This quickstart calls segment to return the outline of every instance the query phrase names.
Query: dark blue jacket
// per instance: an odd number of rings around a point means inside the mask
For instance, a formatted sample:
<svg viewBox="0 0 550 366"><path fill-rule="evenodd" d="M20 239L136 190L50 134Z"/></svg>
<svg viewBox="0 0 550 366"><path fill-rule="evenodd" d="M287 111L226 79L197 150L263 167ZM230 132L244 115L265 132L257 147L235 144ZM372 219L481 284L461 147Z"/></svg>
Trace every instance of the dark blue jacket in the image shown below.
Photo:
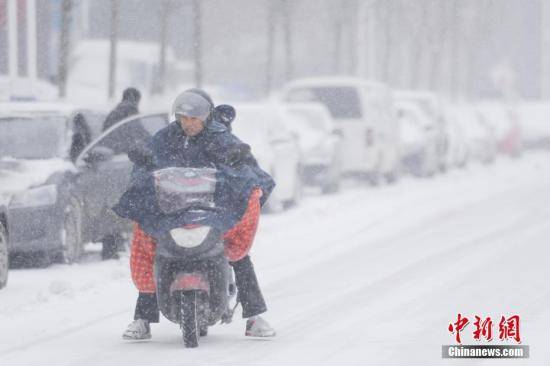
<svg viewBox="0 0 550 366"><path fill-rule="evenodd" d="M243 145L241 141L227 130L225 126L214 121L209 124L201 133L193 137L187 136L179 123L173 122L154 135L149 145L153 155L155 170L170 167L212 167L219 170L218 179L219 183L216 189L216 205L219 209L216 215L210 215L207 224L226 230L239 221L247 207L248 198L254 187L261 187L263 194L261 201L262 205L267 200L275 185L273 179L259 167L256 161L250 152L245 153L237 164L228 165L227 158L231 151ZM123 195L113 210L121 216L138 222L147 233L154 235L164 230L179 226L195 219L188 216L168 217L160 213L155 197L154 185L151 174L140 167L135 167L131 186Z"/></svg>

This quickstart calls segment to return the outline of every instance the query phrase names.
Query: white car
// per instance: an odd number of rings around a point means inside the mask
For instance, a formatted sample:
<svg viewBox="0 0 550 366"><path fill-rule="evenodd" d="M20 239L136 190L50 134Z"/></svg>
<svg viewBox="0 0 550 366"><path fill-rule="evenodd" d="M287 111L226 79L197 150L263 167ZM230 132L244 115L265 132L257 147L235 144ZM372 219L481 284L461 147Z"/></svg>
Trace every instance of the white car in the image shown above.
<svg viewBox="0 0 550 366"><path fill-rule="evenodd" d="M0 206L0 213L3 217L0 217L0 289L6 286L8 280L9 264L8 244L7 240L7 233L5 227L6 227L4 215L6 211Z"/></svg>
<svg viewBox="0 0 550 366"><path fill-rule="evenodd" d="M437 136L433 121L416 103L410 102L396 102L396 108L400 126L401 156L401 163L404 170L418 176L430 176L436 173L439 167L439 163L437 147Z"/></svg>
<svg viewBox="0 0 550 366"><path fill-rule="evenodd" d="M289 103L300 102L319 102L326 105L334 120L337 128L342 133L343 143L340 164L343 173L369 177L372 183L377 183L380 176L384 176L388 181L393 181L397 176L399 168L399 147L398 124L393 108L392 96L390 91L385 85L354 78L336 77L327 77L296 80L288 84L283 90L281 96L282 100Z"/></svg>
<svg viewBox="0 0 550 366"><path fill-rule="evenodd" d="M107 114L103 111L94 109L84 108L69 103L55 102L0 102L0 114L22 115L35 116L62 116L73 123L78 123L86 125L89 135L90 140L100 135L102 131L102 126ZM77 121L78 117L81 120Z"/></svg>
<svg viewBox="0 0 550 366"><path fill-rule="evenodd" d="M517 109L518 118L522 133L523 144L525 147L532 148L543 147L550 148L550 103L544 102L522 102Z"/></svg>
<svg viewBox="0 0 550 366"><path fill-rule="evenodd" d="M440 98L434 93L429 91L413 90L402 90L395 92L395 98L399 101L407 101L415 103L422 109L426 116L433 121L434 131L436 138L438 162L438 168L445 171L447 162L446 157L448 146L448 129L444 115L443 104Z"/></svg>
<svg viewBox="0 0 550 366"><path fill-rule="evenodd" d="M446 165L449 167L456 167L461 168L466 166L468 161L468 146L464 132L459 123L456 115L451 108L450 109L447 104L444 109L444 117L446 122L447 132L447 141L448 147L446 153Z"/></svg>
<svg viewBox="0 0 550 366"><path fill-rule="evenodd" d="M277 211L297 203L301 195L300 162L300 150L296 136L289 131L282 120L283 116L276 105L268 103L262 104L256 103L234 105L237 116L232 123L233 133L243 141L251 146L253 154L256 158L261 168L268 172L275 180L276 186L266 204L269 210Z"/></svg>
<svg viewBox="0 0 550 366"><path fill-rule="evenodd" d="M494 132L497 141L499 153L500 152L504 154L515 157L520 155L522 146L521 130L514 111L508 106L501 102L495 101L491 102L483 102L476 105L477 109L482 116L484 120Z"/></svg>
<svg viewBox="0 0 550 366"><path fill-rule="evenodd" d="M297 134L302 157L302 181L307 184L320 186L323 193L330 193L338 191L340 187L341 170L340 166L341 156L341 135L335 130L335 126L329 111L325 106L319 103L289 103L279 105L284 117L283 119L289 130Z"/></svg>
<svg viewBox="0 0 550 366"><path fill-rule="evenodd" d="M465 138L468 148L468 152L469 160L479 161L485 164L491 163L495 160L497 151L497 145L493 130L485 123L473 106L465 104L451 106L449 111L455 115Z"/></svg>

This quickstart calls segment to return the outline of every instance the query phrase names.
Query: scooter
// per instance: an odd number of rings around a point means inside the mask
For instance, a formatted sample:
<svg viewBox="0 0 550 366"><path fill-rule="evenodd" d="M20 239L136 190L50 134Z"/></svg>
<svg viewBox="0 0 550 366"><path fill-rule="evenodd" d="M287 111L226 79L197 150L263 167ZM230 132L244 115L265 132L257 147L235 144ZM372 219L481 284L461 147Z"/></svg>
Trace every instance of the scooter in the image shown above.
<svg viewBox="0 0 550 366"><path fill-rule="evenodd" d="M215 227L202 224L187 224L183 226L177 224L178 220L174 220L156 239L157 245L154 274L157 285L157 298L160 311L169 320L180 325L185 346L189 348L198 347L200 336L207 336L208 328L220 321L227 323L231 321L232 311L229 305L231 298L235 296L236 290L232 272L224 253L223 232ZM157 200L161 211L168 217L177 217L178 212L188 215L186 221L204 222L203 219L215 211L214 196L216 185L216 170L211 168L167 168L153 172ZM196 220L188 218L193 216Z"/></svg>

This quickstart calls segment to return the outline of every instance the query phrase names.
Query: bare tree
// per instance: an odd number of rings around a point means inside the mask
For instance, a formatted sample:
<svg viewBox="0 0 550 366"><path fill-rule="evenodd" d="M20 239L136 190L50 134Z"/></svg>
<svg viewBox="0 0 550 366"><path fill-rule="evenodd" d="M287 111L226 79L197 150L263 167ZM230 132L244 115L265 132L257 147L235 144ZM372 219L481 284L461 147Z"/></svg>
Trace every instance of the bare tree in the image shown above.
<svg viewBox="0 0 550 366"><path fill-rule="evenodd" d="M291 4L289 0L281 0L282 4L282 9L284 37L285 53L285 76L287 81L291 80L293 76L293 65L292 34L291 23L292 13Z"/></svg>
<svg viewBox="0 0 550 366"><path fill-rule="evenodd" d="M154 84L153 94L161 94L164 92L166 77L166 60L167 38L167 30L170 16L174 9L174 3L170 0L162 0L160 7L160 26L159 41L160 45L158 77Z"/></svg>
<svg viewBox="0 0 550 366"><path fill-rule="evenodd" d="M118 0L111 0L111 18L110 41L110 49L109 68L108 91L108 96L110 99L114 96L116 84L116 76L117 54L118 28Z"/></svg>
<svg viewBox="0 0 550 366"><path fill-rule="evenodd" d="M443 51L448 29L445 17L445 1L430 0L429 9L429 15L428 44L429 53L428 66L428 77L427 84L431 90L437 90L440 83L440 74L443 56Z"/></svg>
<svg viewBox="0 0 550 366"><path fill-rule="evenodd" d="M267 40L266 44L267 48L266 61L266 74L265 89L266 95L270 93L273 86L274 78L274 59L275 37L275 9L272 0L266 0L268 9L267 10Z"/></svg>
<svg viewBox="0 0 550 366"><path fill-rule="evenodd" d="M193 31L194 41L193 45L195 80L196 86L200 88L202 86L203 78L203 71L202 48L202 9L200 0L193 0Z"/></svg>
<svg viewBox="0 0 550 366"><path fill-rule="evenodd" d="M382 30L384 37L384 46L380 61L382 71L381 76L382 81L388 83L390 76L390 68L393 55L393 51L395 47L395 38L393 32L393 25L396 17L399 14L396 10L396 0L385 0L387 1L380 2L376 8L378 18L380 19L380 24L383 24Z"/></svg>
<svg viewBox="0 0 550 366"><path fill-rule="evenodd" d="M449 30L450 42L450 68L449 72L451 77L450 82L450 93L453 99L456 99L458 95L458 86L459 60L458 58L460 54L460 40L459 36L461 28L460 16L459 12L461 8L458 0L451 0L452 2L450 18L450 26Z"/></svg>
<svg viewBox="0 0 550 366"><path fill-rule="evenodd" d="M69 62L70 35L71 29L71 14L73 5L71 0L63 0L61 6L61 23L60 42L59 51L58 74L58 94L60 98L64 98L66 95L66 86L68 74Z"/></svg>
<svg viewBox="0 0 550 366"><path fill-rule="evenodd" d="M341 72L342 68L343 60L342 54L343 54L342 48L343 45L342 40L344 36L343 31L343 9L340 3L340 7L337 11L334 22L334 48L333 55L334 53L333 69L333 73L337 74Z"/></svg>

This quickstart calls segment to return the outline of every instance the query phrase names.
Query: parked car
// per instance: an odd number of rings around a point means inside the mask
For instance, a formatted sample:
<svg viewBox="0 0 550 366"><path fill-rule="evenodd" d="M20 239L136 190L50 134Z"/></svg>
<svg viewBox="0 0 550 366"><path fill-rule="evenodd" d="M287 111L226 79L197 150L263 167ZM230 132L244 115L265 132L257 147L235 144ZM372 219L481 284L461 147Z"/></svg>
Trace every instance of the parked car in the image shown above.
<svg viewBox="0 0 550 366"><path fill-rule="evenodd" d="M261 104L250 103L252 104L238 104L234 106L236 110L236 118L232 125L233 133L252 147L252 152L262 168L272 175L277 184L266 205L269 210L277 211L297 203L301 195L301 188L300 169L301 165L300 150L296 136L289 131L282 119L284 118L277 106L269 103Z"/></svg>
<svg viewBox="0 0 550 366"><path fill-rule="evenodd" d="M515 111L510 107L498 102L484 102L477 104L477 109L487 124L491 127L494 132L497 143L498 151L506 155L515 157L521 155L522 141L521 131Z"/></svg>
<svg viewBox="0 0 550 366"><path fill-rule="evenodd" d="M523 146L529 148L545 148L550 149L550 103L544 102L523 102L517 107L516 111L522 133Z"/></svg>
<svg viewBox="0 0 550 366"><path fill-rule="evenodd" d="M452 108L447 105L444 108L444 117L446 121L447 133L447 142L448 146L445 159L446 159L446 166L462 168L466 166L468 161L468 146L464 132L458 122L457 117L453 112Z"/></svg>
<svg viewBox="0 0 550 366"><path fill-rule="evenodd" d="M75 161L75 165L78 172L76 177L74 193L80 207L81 228L80 232L81 242L98 241L103 241L105 250L105 239L108 238L109 245L116 245L111 238L130 231L130 223L116 215L111 209L128 186L132 164L127 156L129 152L142 146L158 131L169 124L169 117L167 113L151 113L129 117L110 127L88 145ZM113 252L112 248L106 249Z"/></svg>
<svg viewBox="0 0 550 366"><path fill-rule="evenodd" d="M339 131L336 131L335 126L329 111L324 105L317 103L289 103L280 105L284 116L283 120L290 130L297 135L302 157L302 168L301 175L302 181L306 184L320 186L323 193L331 193L339 190L341 178L341 169L340 165L342 149L342 137Z"/></svg>
<svg viewBox="0 0 550 366"><path fill-rule="evenodd" d="M9 201L7 209L7 230L9 234L9 253L34 253L41 259L39 265L47 265L53 260L73 262L78 260L83 250L83 243L90 241L102 241L109 236L129 229L129 223L124 222L109 210L128 183L131 165L126 155L127 149L131 148L167 124L167 114L154 114L129 117L113 126L81 149L79 139L74 137L81 132L77 122L58 115L0 117L0 126L0 179L2 190L9 193ZM75 141L79 150L76 154Z"/></svg>
<svg viewBox="0 0 550 366"><path fill-rule="evenodd" d="M486 164L490 164L495 160L497 151L496 140L493 131L481 117L472 105L465 104L450 106L451 111L456 117L460 127L463 132L468 148L468 156L470 160L478 161Z"/></svg>
<svg viewBox="0 0 550 366"><path fill-rule="evenodd" d="M444 115L443 104L442 100L434 93L429 91L413 90L401 90L395 92L395 98L399 101L407 101L415 103L423 110L424 114L433 121L434 134L436 139L436 144L438 164L439 169L443 171L447 168L447 162L446 157L448 146L448 129Z"/></svg>
<svg viewBox="0 0 550 366"><path fill-rule="evenodd" d="M97 137L102 131L103 122L107 114L103 111L83 108L68 103L52 102L0 102L0 115L6 115L55 116L62 116L76 124L84 124L88 130L90 140Z"/></svg>
<svg viewBox="0 0 550 366"><path fill-rule="evenodd" d="M439 166L437 133L434 125L434 121L422 110L420 106L412 102L405 102L401 101L396 103L396 107L400 125L401 157L401 163L404 170L412 174L419 176L431 176L437 172Z"/></svg>
<svg viewBox="0 0 550 366"><path fill-rule="evenodd" d="M0 204L0 289L5 287L8 281L9 263L8 238L6 228L6 210L4 205Z"/></svg>
<svg viewBox="0 0 550 366"><path fill-rule="evenodd" d="M290 83L282 90L281 99L286 102L319 102L326 105L343 137L342 151L340 165L343 173L368 176L373 183L377 183L380 176L384 176L389 181L393 181L397 176L399 165L399 144L398 125L394 110L391 92L385 85L352 78L328 77L296 80Z"/></svg>

